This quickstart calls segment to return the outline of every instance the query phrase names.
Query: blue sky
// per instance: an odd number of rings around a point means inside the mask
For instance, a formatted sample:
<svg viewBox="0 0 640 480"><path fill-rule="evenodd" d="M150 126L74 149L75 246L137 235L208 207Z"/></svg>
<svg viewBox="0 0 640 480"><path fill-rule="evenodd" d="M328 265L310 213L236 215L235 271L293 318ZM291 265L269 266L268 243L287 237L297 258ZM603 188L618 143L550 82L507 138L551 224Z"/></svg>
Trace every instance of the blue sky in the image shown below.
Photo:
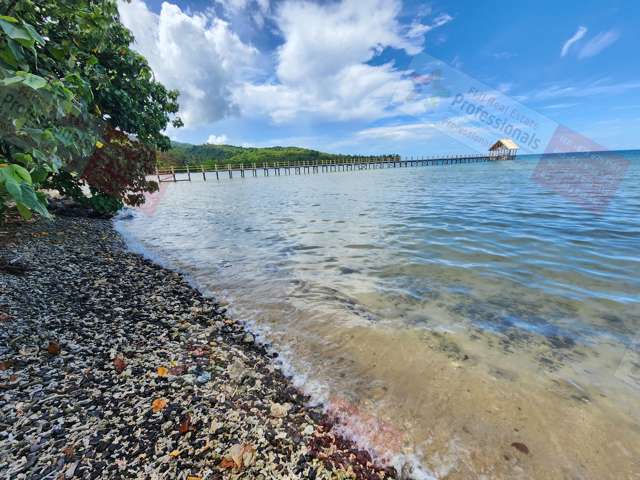
<svg viewBox="0 0 640 480"><path fill-rule="evenodd" d="M333 1L245 0L174 1L134 0L120 3L121 19L136 35L136 48L147 57L159 81L180 91L184 128L167 132L173 139L193 143L226 143L238 145L297 145L328 151L359 154L398 153L408 156L485 150L487 141L508 135L521 142L533 136L541 137L537 153L553 142L558 127L573 129L585 144L611 149L640 148L640 64L635 57L640 40L640 1L456 1L424 2L393 0L337 0Z"/></svg>

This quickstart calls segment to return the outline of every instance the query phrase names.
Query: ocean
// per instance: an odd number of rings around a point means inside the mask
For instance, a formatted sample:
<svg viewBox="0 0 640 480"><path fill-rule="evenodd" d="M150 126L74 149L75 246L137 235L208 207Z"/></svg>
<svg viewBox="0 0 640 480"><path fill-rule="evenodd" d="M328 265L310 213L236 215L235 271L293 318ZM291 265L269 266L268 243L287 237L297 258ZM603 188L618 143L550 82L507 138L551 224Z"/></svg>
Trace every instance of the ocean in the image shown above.
<svg viewBox="0 0 640 480"><path fill-rule="evenodd" d="M636 478L640 469L640 152L613 152L594 159L588 155L520 156L516 160L459 165L367 170L300 175L238 178L165 184L144 210L130 210L115 222L132 248L186 274L198 288L227 302L232 314L277 351L282 366L311 398L342 419L343 431L374 453L381 462L412 466L417 478Z"/></svg>

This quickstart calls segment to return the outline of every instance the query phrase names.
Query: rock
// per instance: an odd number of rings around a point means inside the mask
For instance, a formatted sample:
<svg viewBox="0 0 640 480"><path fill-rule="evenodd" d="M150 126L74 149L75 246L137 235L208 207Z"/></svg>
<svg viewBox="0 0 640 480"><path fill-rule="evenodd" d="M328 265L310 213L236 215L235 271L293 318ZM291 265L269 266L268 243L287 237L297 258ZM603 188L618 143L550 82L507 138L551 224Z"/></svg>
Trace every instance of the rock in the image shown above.
<svg viewBox="0 0 640 480"><path fill-rule="evenodd" d="M290 408L290 405L286 404L272 403L270 407L270 413L272 417L278 418L282 418L286 416L287 415Z"/></svg>
<svg viewBox="0 0 640 480"><path fill-rule="evenodd" d="M74 462L68 466L65 472L65 479L69 479L73 478L74 475L79 463L77 460L76 462Z"/></svg>
<svg viewBox="0 0 640 480"><path fill-rule="evenodd" d="M197 383L202 384L204 384L210 381L211 379L211 373L205 371L198 375L196 379Z"/></svg>
<svg viewBox="0 0 640 480"><path fill-rule="evenodd" d="M256 342L255 341L255 337L250 333L246 333L243 338L242 340L243 342L248 344Z"/></svg>

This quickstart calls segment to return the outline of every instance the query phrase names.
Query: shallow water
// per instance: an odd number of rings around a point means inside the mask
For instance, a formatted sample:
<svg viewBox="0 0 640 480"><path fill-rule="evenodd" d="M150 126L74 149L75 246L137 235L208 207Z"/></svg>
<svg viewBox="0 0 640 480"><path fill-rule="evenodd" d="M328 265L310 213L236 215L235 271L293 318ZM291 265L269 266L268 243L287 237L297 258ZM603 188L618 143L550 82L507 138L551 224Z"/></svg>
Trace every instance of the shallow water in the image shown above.
<svg viewBox="0 0 640 480"><path fill-rule="evenodd" d="M199 287L229 300L235 317L246 321L278 349L300 385L344 419L345 430L385 460L419 464L429 478L640 478L640 358L637 347L640 312L640 154L630 151L615 158L622 180L580 178L570 189L564 181L550 187L538 182L539 157L525 157L509 162L253 178L170 184L151 203L151 208L117 224L132 245L189 274ZM557 157L543 168L570 167L577 160L588 166L589 159ZM595 208L572 200L585 191L601 196Z"/></svg>

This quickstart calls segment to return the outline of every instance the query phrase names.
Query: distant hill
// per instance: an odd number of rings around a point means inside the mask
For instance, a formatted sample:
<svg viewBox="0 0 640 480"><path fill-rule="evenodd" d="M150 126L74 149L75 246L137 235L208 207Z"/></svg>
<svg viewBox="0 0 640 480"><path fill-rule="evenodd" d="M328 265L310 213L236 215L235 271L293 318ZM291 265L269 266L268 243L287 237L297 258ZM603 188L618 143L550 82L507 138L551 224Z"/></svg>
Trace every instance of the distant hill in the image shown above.
<svg viewBox="0 0 640 480"><path fill-rule="evenodd" d="M242 163L246 165L278 162L289 162L296 163L306 161L337 159L340 155L326 153L314 150L297 147L268 147L264 148L250 147L241 147L229 145L215 145L209 144L195 145L177 142L172 142L172 148L167 152L159 152L158 157L158 162L161 167L208 164L238 164Z"/></svg>

